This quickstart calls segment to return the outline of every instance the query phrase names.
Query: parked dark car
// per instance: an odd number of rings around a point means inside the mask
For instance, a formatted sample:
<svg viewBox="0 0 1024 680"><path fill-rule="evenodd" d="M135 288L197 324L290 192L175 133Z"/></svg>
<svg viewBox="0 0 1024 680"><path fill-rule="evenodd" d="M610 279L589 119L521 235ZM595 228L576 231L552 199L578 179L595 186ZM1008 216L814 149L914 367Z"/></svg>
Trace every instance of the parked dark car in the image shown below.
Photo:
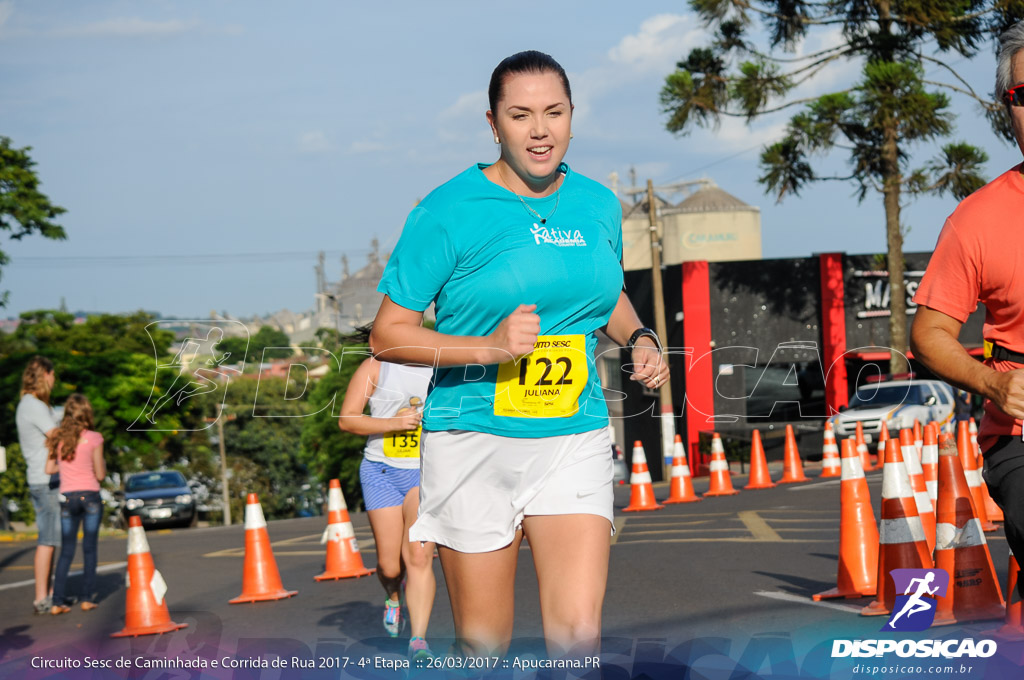
<svg viewBox="0 0 1024 680"><path fill-rule="evenodd" d="M171 526L192 526L196 522L197 513L194 495L185 478L180 472L168 470L138 473L131 476L126 480L122 510L126 522L130 516L140 516L144 527Z"/></svg>

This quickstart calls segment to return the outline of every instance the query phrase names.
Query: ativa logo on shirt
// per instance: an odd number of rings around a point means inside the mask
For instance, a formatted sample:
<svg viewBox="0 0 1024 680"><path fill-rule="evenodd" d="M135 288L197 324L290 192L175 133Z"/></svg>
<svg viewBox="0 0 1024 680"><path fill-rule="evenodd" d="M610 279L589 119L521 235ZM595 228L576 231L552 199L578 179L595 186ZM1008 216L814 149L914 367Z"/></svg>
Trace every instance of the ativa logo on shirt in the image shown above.
<svg viewBox="0 0 1024 680"><path fill-rule="evenodd" d="M534 223L531 232L535 239L535 244L545 243L560 246L586 246L587 244L579 229L573 230L561 230L549 229L545 226Z"/></svg>

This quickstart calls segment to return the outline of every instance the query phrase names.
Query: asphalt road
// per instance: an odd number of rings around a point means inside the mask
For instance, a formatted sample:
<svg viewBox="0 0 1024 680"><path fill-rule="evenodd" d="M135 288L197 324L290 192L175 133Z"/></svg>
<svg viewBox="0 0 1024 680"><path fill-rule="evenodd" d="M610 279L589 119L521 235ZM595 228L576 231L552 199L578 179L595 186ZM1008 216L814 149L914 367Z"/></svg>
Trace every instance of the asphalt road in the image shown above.
<svg viewBox="0 0 1024 680"><path fill-rule="evenodd" d="M857 611L872 598L813 603L809 596L836 585L839 508L839 480L818 480L816 464L806 468L811 481L639 513L621 513L630 498L628 485L616 489L616 528L604 609L601 669L604 677L739 678L856 678L867 671L853 668L864 659L831 659L832 639L880 639L884 618L860 617ZM89 614L76 609L60 618L31 614L32 543L0 543L0 678L87 677L175 678L182 677L282 678L289 677L405 677L387 665L404 657L406 640L386 638L380 623L383 593L375 576L316 584L312 577L323 570L322 518L271 521L268 528L284 587L299 591L291 600L229 606L228 600L240 594L245 537L241 526L147 532L154 561L168 583L167 600L173 621L189 624L185 630L167 635L117 639L108 636L124 626L126 540L103 537L99 546L101 606ZM528 546L523 548L517 576L515 637L510 659L532 660L543 645L537 590ZM1022 677L1024 643L1002 643L995 658L964 661L976 667L958 677ZM454 630L440 565L435 561L439 586L428 637L435 652L447 650ZM283 667L222 669L146 668L146 659L179 661L269 659L283 658ZM904 634L904 638L982 638L1001 622L984 622ZM353 523L366 566L375 566L375 555L366 515L354 512ZM986 535L1000 581L1005 591L1007 548L1001 532ZM68 670L32 666L84 662L85 658L132 667ZM491 671L497 677L530 677L516 665ZM882 473L869 473L869 485L877 509ZM557 671L549 677L589 677L583 670ZM344 664L346 669L302 669L303 664ZM695 481L698 493L707 489L707 479ZM453 672L427 670L425 674L448 677ZM657 497L667 497L667 485L657 486ZM877 677L919 677L895 672ZM78 579L73 577L68 588L74 593Z"/></svg>

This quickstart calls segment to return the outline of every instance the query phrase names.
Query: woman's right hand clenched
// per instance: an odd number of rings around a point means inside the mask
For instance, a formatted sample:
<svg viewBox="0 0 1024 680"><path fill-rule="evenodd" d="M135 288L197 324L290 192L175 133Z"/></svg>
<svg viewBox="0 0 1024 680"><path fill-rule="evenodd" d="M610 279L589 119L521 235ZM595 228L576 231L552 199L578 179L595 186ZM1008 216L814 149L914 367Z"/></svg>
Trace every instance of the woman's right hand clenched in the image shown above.
<svg viewBox="0 0 1024 680"><path fill-rule="evenodd" d="M540 331L540 318L535 312L537 305L533 304L521 304L501 322L495 331L488 338L495 353L496 363L501 363L530 353L533 349Z"/></svg>

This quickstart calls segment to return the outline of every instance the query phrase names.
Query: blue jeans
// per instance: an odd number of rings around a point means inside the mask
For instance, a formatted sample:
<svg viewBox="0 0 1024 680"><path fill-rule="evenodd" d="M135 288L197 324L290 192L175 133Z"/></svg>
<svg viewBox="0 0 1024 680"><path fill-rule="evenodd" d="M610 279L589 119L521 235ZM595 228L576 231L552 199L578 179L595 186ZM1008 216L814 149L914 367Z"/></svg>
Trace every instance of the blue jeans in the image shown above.
<svg viewBox="0 0 1024 680"><path fill-rule="evenodd" d="M82 590L82 600L95 602L96 596L95 588L99 530L102 517L102 502L99 492L91 491L64 492L65 499L61 504L62 543L55 576L53 592L53 604L58 605L65 604L65 592L67 577L76 548L79 525L83 526L83 548L84 578Z"/></svg>

